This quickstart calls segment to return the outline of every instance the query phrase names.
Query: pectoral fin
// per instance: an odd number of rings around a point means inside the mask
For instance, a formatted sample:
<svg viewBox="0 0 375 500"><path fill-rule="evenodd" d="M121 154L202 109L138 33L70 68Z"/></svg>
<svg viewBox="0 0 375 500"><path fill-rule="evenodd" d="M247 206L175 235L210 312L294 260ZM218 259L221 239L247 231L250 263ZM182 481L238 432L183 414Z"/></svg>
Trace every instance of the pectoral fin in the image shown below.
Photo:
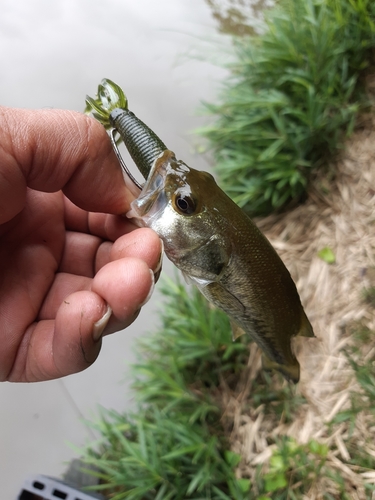
<svg viewBox="0 0 375 500"><path fill-rule="evenodd" d="M301 325L300 329L297 335L299 336L306 337L315 337L312 326L306 315L304 311L302 309Z"/></svg>
<svg viewBox="0 0 375 500"><path fill-rule="evenodd" d="M230 319L230 323L232 332L232 337L233 341L237 340L240 337L246 333L233 319Z"/></svg>

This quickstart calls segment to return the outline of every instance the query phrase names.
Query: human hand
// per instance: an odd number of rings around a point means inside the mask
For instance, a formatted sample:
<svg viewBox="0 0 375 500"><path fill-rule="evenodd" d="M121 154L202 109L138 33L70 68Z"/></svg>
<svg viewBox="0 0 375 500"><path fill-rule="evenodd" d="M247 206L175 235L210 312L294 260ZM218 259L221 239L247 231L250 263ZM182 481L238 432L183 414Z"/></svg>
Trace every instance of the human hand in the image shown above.
<svg viewBox="0 0 375 500"><path fill-rule="evenodd" d="M134 188L125 185L122 173L105 130L93 119L78 113L59 110L25 110L0 108L0 380L29 382L53 379L80 371L92 364L99 354L102 336L124 328L131 324L137 316L142 305L149 297L154 285L154 274L160 265L161 243L156 234L148 228L136 229L132 223L120 215L126 213L134 196Z"/></svg>

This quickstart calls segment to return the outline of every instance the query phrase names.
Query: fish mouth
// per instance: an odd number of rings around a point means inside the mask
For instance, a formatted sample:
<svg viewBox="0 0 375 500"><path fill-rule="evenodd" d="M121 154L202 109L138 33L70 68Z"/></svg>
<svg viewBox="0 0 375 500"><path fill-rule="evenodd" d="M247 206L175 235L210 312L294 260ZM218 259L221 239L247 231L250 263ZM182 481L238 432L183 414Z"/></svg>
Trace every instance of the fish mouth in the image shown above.
<svg viewBox="0 0 375 500"><path fill-rule="evenodd" d="M138 219L146 217L149 218L150 216L155 217L163 210L168 202L165 190L166 180L168 172L168 166L170 157L175 154L168 150L167 149L156 158L153 164L148 177L142 188L142 190L138 198L131 203L131 210L125 215L128 217Z"/></svg>

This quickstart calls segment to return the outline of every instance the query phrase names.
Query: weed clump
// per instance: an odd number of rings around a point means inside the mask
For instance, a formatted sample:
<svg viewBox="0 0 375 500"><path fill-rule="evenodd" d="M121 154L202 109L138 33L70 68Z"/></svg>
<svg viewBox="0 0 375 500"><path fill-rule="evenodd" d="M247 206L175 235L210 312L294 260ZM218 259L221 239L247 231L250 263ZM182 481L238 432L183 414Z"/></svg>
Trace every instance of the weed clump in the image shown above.
<svg viewBox="0 0 375 500"><path fill-rule="evenodd" d="M208 141L214 156L216 169L223 187L232 198L250 214L264 215L289 203L299 201L305 197L309 180L342 145L344 139L353 129L358 112L368 105L363 86L363 76L372 61L372 51L375 46L375 3L371 0L284 0L267 15L267 30L258 37L244 37L234 40L235 58L230 68L231 77L224 87L219 104L206 104L207 111L217 119L213 124L199 131Z"/></svg>
<svg viewBox="0 0 375 500"><path fill-rule="evenodd" d="M205 299L197 290L190 295L181 284L168 281L163 290L167 301L161 317L162 329L139 344L140 361L133 367L134 387L139 407L137 413L126 415L107 412L95 426L102 436L100 444L87 450L84 458L85 462L96 468L101 481L100 487L110 498L139 500L201 498L224 500L248 498L250 480L235 477L235 469L242 458L231 451L222 420L221 395L246 367L249 346L242 342L232 343L228 319L225 314L208 306Z"/></svg>

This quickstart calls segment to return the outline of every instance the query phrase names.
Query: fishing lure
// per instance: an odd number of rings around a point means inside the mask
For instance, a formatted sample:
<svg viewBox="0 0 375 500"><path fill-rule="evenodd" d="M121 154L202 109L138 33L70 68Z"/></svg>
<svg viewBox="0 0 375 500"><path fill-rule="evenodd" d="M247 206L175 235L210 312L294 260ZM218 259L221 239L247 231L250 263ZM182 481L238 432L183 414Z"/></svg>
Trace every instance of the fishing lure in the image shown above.
<svg viewBox="0 0 375 500"><path fill-rule="evenodd" d="M115 152L123 169L137 187L142 189L141 185L135 178L126 165L118 149L117 145L119 141L116 137L117 131L120 135L120 141L123 141L135 164L145 179L147 179L155 159L167 149L165 145L149 127L132 113L128 108L128 101L121 88L109 79L103 79L98 88L97 99L86 96L86 107L85 112L92 115L95 118L107 129L111 129L110 135Z"/></svg>
<svg viewBox="0 0 375 500"><path fill-rule="evenodd" d="M179 160L150 129L129 110L127 101L120 87L109 80L103 80L99 87L97 99L87 98L87 109L106 126L117 130L146 181L138 198L132 202L130 211L127 215L139 225L152 228L163 241L166 255L183 273L188 280L194 283L209 301L226 312L233 322L234 337L245 331L259 345L265 356L265 367L278 369L288 380L295 382L299 380L300 368L291 346L291 339L298 335L310 337L314 336L312 328L303 308L295 285L287 269L270 243L248 216L223 192L209 173L195 170ZM115 132L112 137L116 149Z"/></svg>

